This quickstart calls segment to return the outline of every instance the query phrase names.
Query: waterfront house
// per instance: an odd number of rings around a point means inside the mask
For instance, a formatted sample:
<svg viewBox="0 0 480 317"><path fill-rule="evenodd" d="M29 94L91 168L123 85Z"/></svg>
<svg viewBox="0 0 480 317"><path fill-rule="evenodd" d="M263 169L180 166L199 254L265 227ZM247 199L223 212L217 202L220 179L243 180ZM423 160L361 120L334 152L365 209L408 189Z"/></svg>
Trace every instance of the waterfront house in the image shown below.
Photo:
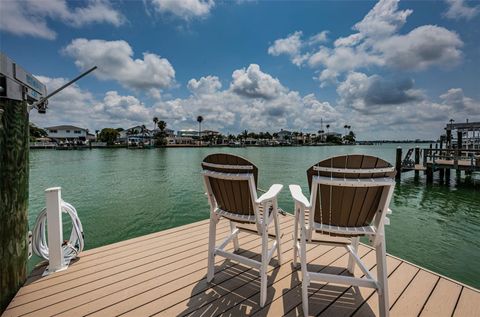
<svg viewBox="0 0 480 317"><path fill-rule="evenodd" d="M254 138L249 137L245 139L244 142L245 145L257 145L257 144L259 140L258 140Z"/></svg>
<svg viewBox="0 0 480 317"><path fill-rule="evenodd" d="M190 129L183 129L181 130L177 130L177 137L183 137L198 138L198 130Z"/></svg>
<svg viewBox="0 0 480 317"><path fill-rule="evenodd" d="M291 140L292 132L290 131L285 130L281 129L281 131L277 132L277 137L276 139L281 143L285 142L286 141Z"/></svg>
<svg viewBox="0 0 480 317"><path fill-rule="evenodd" d="M166 128L164 129L165 137L175 138L175 131L172 129ZM151 133L152 137L155 137L156 134L160 132L160 129L156 128L157 129L151 130Z"/></svg>
<svg viewBox="0 0 480 317"><path fill-rule="evenodd" d="M57 126L46 127L45 129L49 138L60 144L76 144L80 143L82 144L86 142L88 133L87 129L71 125L61 125Z"/></svg>
<svg viewBox="0 0 480 317"><path fill-rule="evenodd" d="M211 137L216 137L220 135L220 132L213 130L205 130L201 131L201 133L202 137L206 137L204 136Z"/></svg>
<svg viewBox="0 0 480 317"><path fill-rule="evenodd" d="M153 136L152 131L145 128L139 125L130 128L126 130L120 131L119 136L117 140L121 143L123 144L128 140L129 143L134 143L136 144L142 142L146 144L150 143L152 136Z"/></svg>
<svg viewBox="0 0 480 317"><path fill-rule="evenodd" d="M340 133L335 132L331 131L333 132L326 132L318 134L319 139L320 139L324 142L326 141L328 137L335 137L342 138L342 134Z"/></svg>
<svg viewBox="0 0 480 317"><path fill-rule="evenodd" d="M166 138L168 146L169 145L194 145L196 142L194 138L190 137L189 137L170 136Z"/></svg>

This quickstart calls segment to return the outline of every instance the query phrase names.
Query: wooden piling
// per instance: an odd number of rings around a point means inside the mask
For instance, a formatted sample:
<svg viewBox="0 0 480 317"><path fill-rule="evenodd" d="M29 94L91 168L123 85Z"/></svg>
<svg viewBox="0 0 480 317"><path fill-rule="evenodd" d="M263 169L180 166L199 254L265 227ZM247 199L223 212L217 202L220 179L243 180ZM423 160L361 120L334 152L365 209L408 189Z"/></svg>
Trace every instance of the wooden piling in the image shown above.
<svg viewBox="0 0 480 317"><path fill-rule="evenodd" d="M426 174L427 178L426 176L427 183L432 183L433 181L433 167L430 165L428 165L426 170Z"/></svg>
<svg viewBox="0 0 480 317"><path fill-rule="evenodd" d="M414 157L415 162L415 166L417 166L420 162L420 148L417 146L415 149L415 159ZM419 176L419 172L416 168L415 170L415 178L418 178ZM432 146L432 144L430 144L430 149Z"/></svg>
<svg viewBox="0 0 480 317"><path fill-rule="evenodd" d="M27 210L28 206L29 150L29 118L26 102L6 99L0 99L0 251L0 314L7 306L18 290L26 280L27 272L28 248L27 242L28 226Z"/></svg>
<svg viewBox="0 0 480 317"><path fill-rule="evenodd" d="M396 166L395 164L396 170L396 179L401 179L402 167L402 148L400 147L398 147L396 151Z"/></svg>
<svg viewBox="0 0 480 317"><path fill-rule="evenodd" d="M457 156L460 157L462 156L462 152L461 150L463 146L463 134L461 130L457 130Z"/></svg>

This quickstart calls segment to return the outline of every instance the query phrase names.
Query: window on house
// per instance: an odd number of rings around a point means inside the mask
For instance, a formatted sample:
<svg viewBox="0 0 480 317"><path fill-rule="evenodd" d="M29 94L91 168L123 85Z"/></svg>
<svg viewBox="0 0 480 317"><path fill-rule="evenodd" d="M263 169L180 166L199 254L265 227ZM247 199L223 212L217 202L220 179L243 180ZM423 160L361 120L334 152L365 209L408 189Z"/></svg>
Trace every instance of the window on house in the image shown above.
<svg viewBox="0 0 480 317"><path fill-rule="evenodd" d="M76 134L80 134L82 132L79 130L74 130L75 135Z"/></svg>
<svg viewBox="0 0 480 317"><path fill-rule="evenodd" d="M56 133L59 131L55 130L49 130L51 134L52 133Z"/></svg>
<svg viewBox="0 0 480 317"><path fill-rule="evenodd" d="M70 130L66 130L66 133L70 133Z"/></svg>

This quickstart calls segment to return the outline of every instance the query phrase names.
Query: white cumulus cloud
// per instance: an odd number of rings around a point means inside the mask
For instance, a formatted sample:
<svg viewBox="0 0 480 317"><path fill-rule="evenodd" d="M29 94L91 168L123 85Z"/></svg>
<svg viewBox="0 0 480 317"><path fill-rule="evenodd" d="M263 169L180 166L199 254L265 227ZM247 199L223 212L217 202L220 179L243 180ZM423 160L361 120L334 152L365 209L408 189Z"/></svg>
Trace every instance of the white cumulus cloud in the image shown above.
<svg viewBox="0 0 480 317"><path fill-rule="evenodd" d="M456 112L460 112L464 111L468 114L475 115L480 115L480 101L474 99L469 97L465 96L463 90L460 88L451 88L445 93L440 96L443 104L452 106Z"/></svg>
<svg viewBox="0 0 480 317"><path fill-rule="evenodd" d="M207 77L202 77L198 80L194 79L189 80L187 86L189 90L196 94L210 94L215 92L219 90L222 86L221 82L217 76L205 76Z"/></svg>
<svg viewBox="0 0 480 317"><path fill-rule="evenodd" d="M301 37L303 32L297 31L284 38L275 40L273 44L268 49L268 53L274 56L277 56L282 54L286 54L292 56L296 55L299 53L302 43Z"/></svg>
<svg viewBox="0 0 480 317"><path fill-rule="evenodd" d="M399 0L380 0L368 13L363 19L363 20L354 25L353 29L358 31L363 37L374 38L380 38L388 36L398 31L405 23L407 18L413 11L411 10L398 10L398 4Z"/></svg>
<svg viewBox="0 0 480 317"><path fill-rule="evenodd" d="M268 54L275 56L284 55L289 56L293 64L300 66L309 59L310 53L301 54L302 48L312 46L325 42L329 39L327 37L329 32L326 30L311 36L307 41L302 40L303 33L301 31L297 31L289 35L285 38L275 40L273 44L268 48Z"/></svg>
<svg viewBox="0 0 480 317"><path fill-rule="evenodd" d="M93 0L87 1L86 5L73 8L70 7L65 0L0 0L0 29L13 34L22 36L27 35L51 40L56 38L56 32L48 26L47 19L57 20L69 25L76 27L80 27L88 24L97 23L105 23L117 26L124 24L126 20L122 13L112 7L109 1L105 0Z"/></svg>
<svg viewBox="0 0 480 317"><path fill-rule="evenodd" d="M152 3L156 11L163 14L171 14L175 16L185 20L189 20L193 18L198 18L207 16L215 5L215 2L212 0L152 0Z"/></svg>
<svg viewBox="0 0 480 317"><path fill-rule="evenodd" d="M229 88L234 92L240 95L252 98L274 99L279 96L279 94L286 91L286 88L281 84L279 80L266 73L262 72L259 65L255 64L251 64L246 68L235 70L232 75L233 80Z"/></svg>
<svg viewBox="0 0 480 317"><path fill-rule="evenodd" d="M286 38L277 40L268 50L273 55L286 54L291 56L291 62L298 66L304 64L316 70L322 87L329 83L338 83L338 77L343 76L352 71L366 70L373 67L378 67L399 70L421 70L434 66L444 67L454 65L461 60L463 43L458 34L443 27L432 25L424 25L417 27L405 34L399 33L413 11L409 9L401 10L397 7L399 0L380 0L367 14L363 19L352 27L355 32L346 36L337 38L332 47L323 44L313 50L301 40L302 31L298 31ZM289 46L285 43L296 43ZM278 47L274 44L284 44Z"/></svg>
<svg viewBox="0 0 480 317"><path fill-rule="evenodd" d="M74 40L63 49L64 53L74 58L76 66L83 70L95 65L99 68L93 73L99 78L105 80L116 80L126 88L137 90L148 90L151 94L155 94L154 90L164 89L173 85L175 80L175 71L173 67L167 59L153 53L143 53L143 59L134 59L132 47L124 40L112 41L108 41L95 39L91 40L81 38Z"/></svg>
<svg viewBox="0 0 480 317"><path fill-rule="evenodd" d="M461 49L463 42L456 33L441 27L430 25L426 25L415 28L405 35L396 35L375 44L375 48L380 51L386 64L399 69L424 69L432 65L451 66L459 61L462 54Z"/></svg>
<svg viewBox="0 0 480 317"><path fill-rule="evenodd" d="M452 19L464 19L469 20L473 18L479 14L480 10L480 6L478 5L472 7L466 4L466 0L446 0L448 7L447 11L445 13L445 17Z"/></svg>

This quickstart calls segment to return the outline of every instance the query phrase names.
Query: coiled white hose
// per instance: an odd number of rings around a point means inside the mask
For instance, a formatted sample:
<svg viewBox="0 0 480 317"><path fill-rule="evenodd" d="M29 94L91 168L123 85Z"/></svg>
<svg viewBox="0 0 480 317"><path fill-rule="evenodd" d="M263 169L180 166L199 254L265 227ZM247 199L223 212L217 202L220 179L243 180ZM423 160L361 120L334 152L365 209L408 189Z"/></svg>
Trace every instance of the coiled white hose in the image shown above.
<svg viewBox="0 0 480 317"><path fill-rule="evenodd" d="M69 241L65 241L62 246L65 261L69 261L77 257L77 255L84 249L84 241L83 228L75 208L69 203L62 201L61 204L61 211L69 214L72 220L72 228ZM44 208L37 217L32 236L32 248L34 253L46 260L49 260L49 250L46 237L46 225L47 215L46 208Z"/></svg>

